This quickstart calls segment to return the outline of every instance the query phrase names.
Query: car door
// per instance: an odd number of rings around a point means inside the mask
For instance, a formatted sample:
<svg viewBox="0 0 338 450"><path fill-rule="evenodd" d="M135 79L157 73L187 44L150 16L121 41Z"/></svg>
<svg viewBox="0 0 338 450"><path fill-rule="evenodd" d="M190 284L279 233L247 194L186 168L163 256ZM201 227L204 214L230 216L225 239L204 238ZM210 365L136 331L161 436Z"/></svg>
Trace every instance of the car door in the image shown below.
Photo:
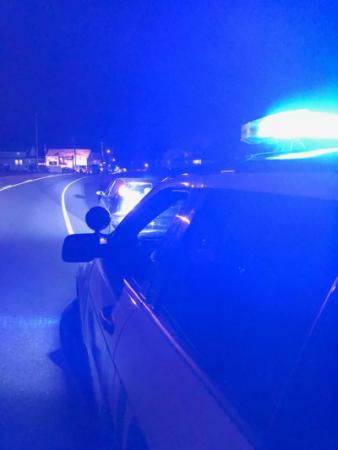
<svg viewBox="0 0 338 450"><path fill-rule="evenodd" d="M115 179L108 187L106 190L105 195L102 197L103 205L111 214L112 210L116 201L117 192L119 184L119 180Z"/></svg>
<svg viewBox="0 0 338 450"><path fill-rule="evenodd" d="M205 195L202 191L197 195L189 210L177 217L181 225L174 228L168 238L158 247L153 255L154 267L149 279L145 280L132 273L125 278L122 302L134 310L123 330L116 349L114 359L117 372L115 388L115 429L117 436L116 446L125 450L138 449L213 449L247 449L252 448L243 430L245 426L236 412L221 396L205 375L190 352L184 344L180 328L163 309L164 295L170 298L179 297L185 282L181 268L185 265L186 271L191 271L186 253L180 253L180 242L187 232L196 210Z"/></svg>
<svg viewBox="0 0 338 450"><path fill-rule="evenodd" d="M266 434L280 396L297 359L304 336L336 275L336 236L335 229L336 205L331 201L283 196L267 193L235 192L214 189L210 191L175 246L153 257L161 267L155 273L150 287L144 294L131 275L125 281L124 298L135 310L122 333L115 352L116 377L122 448L131 449L133 440L150 449L214 449L259 448Z"/></svg>
<svg viewBox="0 0 338 450"><path fill-rule="evenodd" d="M253 449L241 428L241 424L236 412L227 404L227 414L217 392L195 362L180 344L173 331L164 321L160 320L143 298L136 293L132 285L126 284L124 293L124 302L129 301L135 309L121 336L114 359L117 369L117 375L115 380L116 414L116 427L118 448L129 450L135 448L143 450L150 449L163 450L190 449L203 450L207 448L218 449Z"/></svg>
<svg viewBox="0 0 338 450"><path fill-rule="evenodd" d="M314 318L296 363L276 408L266 440L264 450L315 450L319 449L334 450L338 448L338 430L337 426L338 416L338 332L337 324L338 308L338 277L333 279L331 288L328 284L328 291L317 313Z"/></svg>
<svg viewBox="0 0 338 450"><path fill-rule="evenodd" d="M143 205L139 210L132 212L118 228L111 239L119 244L112 244L106 257L95 261L91 269L88 288L88 303L86 323L86 335L90 337L87 343L89 349L96 394L101 409L109 408L111 394L115 372L115 367L113 363L113 356L121 331L129 317L134 311L132 303L121 300L123 296L125 271L132 270L140 276L148 270L149 255L164 237L181 209L189 196L187 191L166 189L155 196ZM135 258L134 252L137 252L139 259Z"/></svg>

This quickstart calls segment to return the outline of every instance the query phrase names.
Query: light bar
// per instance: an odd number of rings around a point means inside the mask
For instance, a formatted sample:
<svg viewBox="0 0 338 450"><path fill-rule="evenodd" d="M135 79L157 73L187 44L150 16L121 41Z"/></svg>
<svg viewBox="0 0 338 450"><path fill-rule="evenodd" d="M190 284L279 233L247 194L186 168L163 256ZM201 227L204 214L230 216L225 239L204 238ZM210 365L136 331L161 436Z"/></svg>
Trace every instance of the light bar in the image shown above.
<svg viewBox="0 0 338 450"><path fill-rule="evenodd" d="M338 148L328 148L326 149L318 149L306 151L301 151L289 153L279 154L267 157L266 159L271 160L286 160L307 159L314 158L324 156L338 156Z"/></svg>
<svg viewBox="0 0 338 450"><path fill-rule="evenodd" d="M272 114L248 123L242 126L241 140L248 143L261 143L269 141L276 141L299 140L303 139L310 140L338 140L338 114L334 113L323 112L305 109L298 109Z"/></svg>

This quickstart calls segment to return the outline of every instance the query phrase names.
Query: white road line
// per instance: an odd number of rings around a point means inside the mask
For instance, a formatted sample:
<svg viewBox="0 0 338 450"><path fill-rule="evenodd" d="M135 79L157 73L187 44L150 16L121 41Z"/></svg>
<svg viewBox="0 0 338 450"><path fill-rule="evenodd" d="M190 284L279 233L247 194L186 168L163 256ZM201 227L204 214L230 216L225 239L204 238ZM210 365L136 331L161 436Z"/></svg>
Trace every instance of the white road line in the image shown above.
<svg viewBox="0 0 338 450"><path fill-rule="evenodd" d="M6 315L4 316L0 316L0 328L10 328L8 329L27 328L50 327L59 324L59 319L55 317L17 317Z"/></svg>
<svg viewBox="0 0 338 450"><path fill-rule="evenodd" d="M25 180L25 181L14 184L7 185L1 188L0 187L0 192L25 184L48 178L59 176L63 176L66 174L58 174L54 175L50 175L41 177L38 178Z"/></svg>
<svg viewBox="0 0 338 450"><path fill-rule="evenodd" d="M66 185L62 192L61 197L61 203L62 211L67 231L69 235L75 233L70 220L68 211L67 210L65 203L65 196L68 189L71 185L87 177L81 177L74 180L70 182L70 183Z"/></svg>
<svg viewBox="0 0 338 450"><path fill-rule="evenodd" d="M0 188L0 192L11 188L14 186L12 185L8 185L2 188Z"/></svg>

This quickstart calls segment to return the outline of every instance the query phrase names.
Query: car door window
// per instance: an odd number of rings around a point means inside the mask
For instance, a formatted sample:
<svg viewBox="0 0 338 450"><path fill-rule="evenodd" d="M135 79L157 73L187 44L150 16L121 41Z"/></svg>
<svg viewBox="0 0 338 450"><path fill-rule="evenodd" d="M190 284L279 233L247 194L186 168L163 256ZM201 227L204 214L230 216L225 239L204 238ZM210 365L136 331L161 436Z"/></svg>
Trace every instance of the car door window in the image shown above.
<svg viewBox="0 0 338 450"><path fill-rule="evenodd" d="M178 247L166 263L166 274L160 287L159 296L163 318L176 330L186 348L222 391L259 439L264 435L285 382L296 360L308 329L322 302L337 270L336 206L334 202L255 193L215 191L208 193L206 203L200 208Z"/></svg>
<svg viewBox="0 0 338 450"><path fill-rule="evenodd" d="M187 202L189 197L189 192L186 190L175 190L167 189L162 191L152 198L124 220L116 230L113 237L114 241L123 243L119 251L125 255L122 259L127 261L127 265L123 269L123 275L128 277L129 280L136 283L141 289L145 290L150 283L151 274L155 259L155 251L164 240L169 230L174 224L179 213ZM114 272L118 263L113 255L108 260L113 267ZM114 246L112 253L116 250Z"/></svg>
<svg viewBox="0 0 338 450"><path fill-rule="evenodd" d="M135 247L135 257L132 271L129 274L132 279L137 282L138 286L141 287L143 292L146 293L153 279L156 268L156 264L157 258L156 253L163 243L171 228L180 226L182 223L178 218L186 200L185 196L175 199L174 203L169 206L159 214L151 219L144 228L141 229L137 235L137 243Z"/></svg>

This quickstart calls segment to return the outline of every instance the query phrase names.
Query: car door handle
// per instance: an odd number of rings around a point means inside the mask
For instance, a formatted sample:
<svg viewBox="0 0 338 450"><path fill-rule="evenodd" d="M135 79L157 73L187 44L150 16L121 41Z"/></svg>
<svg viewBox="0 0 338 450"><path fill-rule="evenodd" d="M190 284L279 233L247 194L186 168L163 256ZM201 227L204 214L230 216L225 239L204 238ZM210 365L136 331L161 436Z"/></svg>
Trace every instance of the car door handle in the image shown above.
<svg viewBox="0 0 338 450"><path fill-rule="evenodd" d="M107 333L112 334L113 334L115 330L115 326L112 315L113 311L113 307L110 305L103 307L100 312L100 319L103 327Z"/></svg>

